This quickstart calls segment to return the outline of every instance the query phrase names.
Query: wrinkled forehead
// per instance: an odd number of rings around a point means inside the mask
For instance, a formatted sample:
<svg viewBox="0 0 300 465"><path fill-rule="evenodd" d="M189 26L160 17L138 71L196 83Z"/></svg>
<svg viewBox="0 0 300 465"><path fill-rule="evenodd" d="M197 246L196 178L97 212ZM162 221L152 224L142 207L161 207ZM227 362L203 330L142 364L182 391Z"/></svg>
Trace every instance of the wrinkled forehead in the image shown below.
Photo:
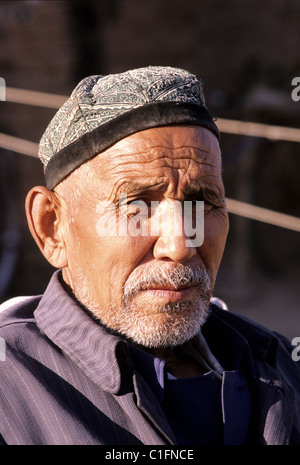
<svg viewBox="0 0 300 465"><path fill-rule="evenodd" d="M95 182L85 183L85 194L90 193L93 197L103 192L110 196L116 195L121 191L130 192L147 189L178 192L178 189L186 192L193 189L197 189L201 183L222 186L221 168L221 158L218 140L210 131L203 127L181 127L155 128L139 132L122 140L109 149L95 157L87 163L91 170L91 177Z"/></svg>
<svg viewBox="0 0 300 465"><path fill-rule="evenodd" d="M172 148L191 146L211 153L220 152L219 143L217 139L210 130L199 126L170 126L168 127L158 127L144 130L127 137L117 143L106 151L107 154L120 151L120 152L129 154L138 152L144 150L146 151L156 146L164 146Z"/></svg>
<svg viewBox="0 0 300 465"><path fill-rule="evenodd" d="M115 172L129 171L134 163L143 164L145 175L148 168L154 164L158 166L169 165L175 167L183 168L184 161L196 161L216 165L221 165L221 155L218 139L207 129L196 126L189 126L185 127L177 126L172 127L154 128L145 130L132 135L122 140L104 152L93 159L92 163L98 172L104 173L112 170Z"/></svg>
<svg viewBox="0 0 300 465"><path fill-rule="evenodd" d="M173 126L169 127L148 129L137 133L123 139L110 148L96 156L77 169L79 177L71 174L70 180L82 202L89 202L103 198L114 198L124 192L129 193L150 191L163 192L172 196L177 196L205 189L223 191L220 147L217 139L211 131L205 128L196 126Z"/></svg>

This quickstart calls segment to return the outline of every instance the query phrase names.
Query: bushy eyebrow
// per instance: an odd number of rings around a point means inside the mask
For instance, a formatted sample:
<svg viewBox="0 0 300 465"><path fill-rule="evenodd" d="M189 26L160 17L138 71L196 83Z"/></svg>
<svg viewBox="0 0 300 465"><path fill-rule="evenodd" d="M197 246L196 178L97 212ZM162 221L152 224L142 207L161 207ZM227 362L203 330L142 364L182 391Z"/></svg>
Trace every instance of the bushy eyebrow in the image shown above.
<svg viewBox="0 0 300 465"><path fill-rule="evenodd" d="M119 202L122 198L122 194L124 194L124 197L128 198L145 193L146 194L152 192L160 192L162 193L166 191L168 187L168 183L164 182L152 184L144 184L138 181L134 180L132 181L124 181L121 186L117 189L113 197L112 201L115 203ZM214 203L219 202L222 196L219 186L207 186L202 183L199 185L186 185L182 190L183 195L184 193L185 200L202 200Z"/></svg>

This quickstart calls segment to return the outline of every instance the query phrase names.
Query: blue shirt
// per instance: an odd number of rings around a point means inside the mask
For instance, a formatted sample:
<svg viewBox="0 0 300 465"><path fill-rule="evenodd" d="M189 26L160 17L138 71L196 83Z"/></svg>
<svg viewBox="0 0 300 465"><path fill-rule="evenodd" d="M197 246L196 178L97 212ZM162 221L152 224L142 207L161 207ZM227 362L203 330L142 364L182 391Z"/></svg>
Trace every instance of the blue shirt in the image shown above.
<svg viewBox="0 0 300 465"><path fill-rule="evenodd" d="M224 326L223 321L218 332L218 324L214 329L214 336L210 346L212 352L216 355L224 370L221 380L217 379L213 372L209 371L203 375L188 378L170 379L167 373L166 363L162 360L149 354L134 346L131 347L131 352L136 368L154 391L172 428L178 444L203 445L236 444L245 444L249 440L248 431L251 418L251 367L250 353L246 340L231 327ZM243 372L247 365L247 373ZM221 342L226 340L226 346ZM209 327L206 332L209 333Z"/></svg>

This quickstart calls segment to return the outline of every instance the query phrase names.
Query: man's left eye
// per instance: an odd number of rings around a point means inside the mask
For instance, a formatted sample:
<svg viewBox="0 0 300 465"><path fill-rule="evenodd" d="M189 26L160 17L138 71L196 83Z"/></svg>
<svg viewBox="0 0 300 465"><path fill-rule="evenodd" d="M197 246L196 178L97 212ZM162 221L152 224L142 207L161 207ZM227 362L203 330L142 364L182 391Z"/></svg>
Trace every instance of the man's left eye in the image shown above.
<svg viewBox="0 0 300 465"><path fill-rule="evenodd" d="M144 215L148 215L150 206L150 204L143 199L134 199L127 202L127 213L130 215L137 215L135 214Z"/></svg>
<svg viewBox="0 0 300 465"><path fill-rule="evenodd" d="M128 201L128 205L146 205L146 201L144 199L140 198L138 199L133 199Z"/></svg>
<svg viewBox="0 0 300 465"><path fill-rule="evenodd" d="M144 199L132 199L127 202L127 207L131 209L147 209L150 205L151 204Z"/></svg>

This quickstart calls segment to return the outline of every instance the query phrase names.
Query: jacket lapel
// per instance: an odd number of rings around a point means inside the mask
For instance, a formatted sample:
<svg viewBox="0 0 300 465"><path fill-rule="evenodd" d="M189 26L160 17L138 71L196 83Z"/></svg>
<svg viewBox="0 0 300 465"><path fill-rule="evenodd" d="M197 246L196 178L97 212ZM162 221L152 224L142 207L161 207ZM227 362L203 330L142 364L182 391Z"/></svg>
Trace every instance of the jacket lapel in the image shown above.
<svg viewBox="0 0 300 465"><path fill-rule="evenodd" d="M256 395L254 400L256 413L254 421L254 432L259 444L272 445L282 445L289 444L294 421L294 408L295 404L294 391L280 375L278 364L278 350L279 340L273 333L258 325L253 323L247 319L229 312L214 308L216 316L231 325L245 337L249 345L253 359L253 366L255 374L255 379ZM286 359L279 362L281 367L287 365L291 361Z"/></svg>
<svg viewBox="0 0 300 465"><path fill-rule="evenodd" d="M155 428L155 430L158 430L164 438L167 444L176 444L176 440L173 432L164 414L160 404L156 397L150 389L148 385L144 380L139 374L140 373L135 372L134 379L134 388L136 396L137 402L137 406L148 418Z"/></svg>

